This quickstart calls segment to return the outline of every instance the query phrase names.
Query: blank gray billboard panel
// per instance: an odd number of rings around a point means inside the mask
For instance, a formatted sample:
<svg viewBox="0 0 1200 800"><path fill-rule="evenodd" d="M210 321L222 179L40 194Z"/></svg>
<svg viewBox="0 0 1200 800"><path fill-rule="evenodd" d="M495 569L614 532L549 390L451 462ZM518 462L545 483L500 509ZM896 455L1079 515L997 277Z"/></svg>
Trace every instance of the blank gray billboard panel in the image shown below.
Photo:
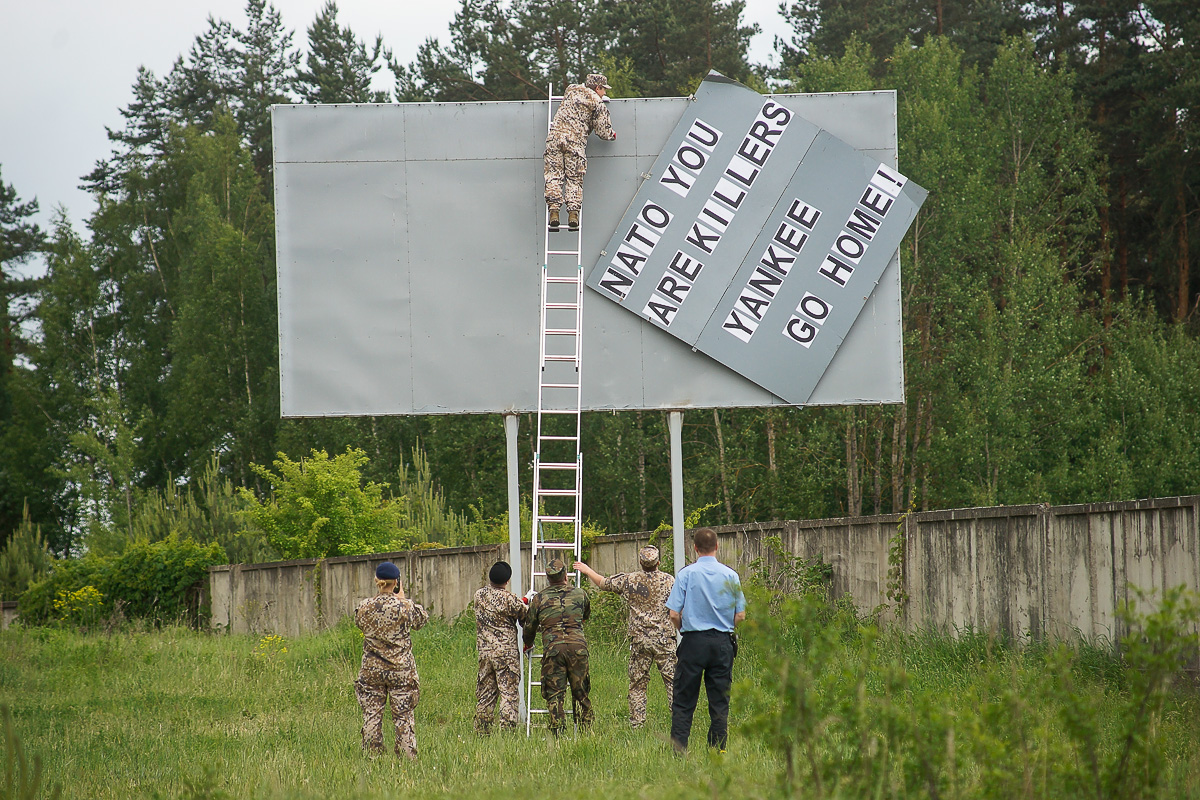
<svg viewBox="0 0 1200 800"><path fill-rule="evenodd" d="M315 106L278 106L273 110L280 325L281 409L286 417L529 411L536 410L540 273L543 257L542 151L547 121L545 102ZM583 402L585 410L752 407L783 403L771 393L588 290L584 296ZM591 141L585 189L583 263L594 263L689 102L686 98L612 100L609 106L619 137L614 143ZM903 396L898 262L895 257L808 404L900 402ZM777 96L780 103L888 164L895 164L894 94L887 92Z"/></svg>

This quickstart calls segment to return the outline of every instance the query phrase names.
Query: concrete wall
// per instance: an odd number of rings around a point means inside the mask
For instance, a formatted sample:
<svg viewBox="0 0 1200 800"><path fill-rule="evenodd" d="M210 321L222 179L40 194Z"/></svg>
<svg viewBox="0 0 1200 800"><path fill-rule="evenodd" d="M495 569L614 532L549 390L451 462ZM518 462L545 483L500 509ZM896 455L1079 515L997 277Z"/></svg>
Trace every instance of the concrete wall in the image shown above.
<svg viewBox="0 0 1200 800"><path fill-rule="evenodd" d="M788 521L718 527L721 559L747 576L757 559L777 570L779 557L766 542L778 536L784 553L822 559L832 567L834 595L850 594L860 608L867 611L887 602L889 554L894 538L904 556L896 578L908 601L886 613L908 627L987 631L1016 638L1075 637L1115 639L1121 635L1115 610L1130 597L1129 584L1154 592L1182 584L1200 591L1200 496L1065 506L1017 506L808 521ZM213 627L238 632L296 634L333 625L372 592L375 565L389 559L399 566L407 593L434 614L451 619L465 610L493 562L508 555L506 544L251 565L229 565L209 569ZM589 564L604 575L637 568L637 550L651 538L649 532L601 536L593 544ZM523 575L529 575L529 549L523 551Z"/></svg>
<svg viewBox="0 0 1200 800"><path fill-rule="evenodd" d="M18 610L18 603L14 600L8 600L0 602L0 629L7 629L12 622L17 618Z"/></svg>

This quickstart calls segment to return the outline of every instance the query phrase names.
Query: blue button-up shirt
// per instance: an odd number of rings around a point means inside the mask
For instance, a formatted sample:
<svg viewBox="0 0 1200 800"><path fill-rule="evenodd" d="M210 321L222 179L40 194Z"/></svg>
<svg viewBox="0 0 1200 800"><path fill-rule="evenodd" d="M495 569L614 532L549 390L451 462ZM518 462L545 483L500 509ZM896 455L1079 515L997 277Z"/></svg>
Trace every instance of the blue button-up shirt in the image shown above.
<svg viewBox="0 0 1200 800"><path fill-rule="evenodd" d="M697 561L679 572L666 603L667 608L680 614L682 618L682 632L714 630L732 633L734 629L734 615L745 610L746 602L740 586L740 579L736 571L718 561L715 556L700 556Z"/></svg>

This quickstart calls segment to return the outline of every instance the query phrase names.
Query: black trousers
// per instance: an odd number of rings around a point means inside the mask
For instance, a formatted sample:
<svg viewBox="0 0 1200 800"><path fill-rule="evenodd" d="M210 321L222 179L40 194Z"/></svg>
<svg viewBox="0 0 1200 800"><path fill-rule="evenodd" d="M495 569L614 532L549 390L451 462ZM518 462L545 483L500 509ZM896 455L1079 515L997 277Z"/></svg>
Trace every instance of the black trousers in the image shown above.
<svg viewBox="0 0 1200 800"><path fill-rule="evenodd" d="M671 738L677 748L686 750L702 679L707 693L710 721L707 743L712 747L725 750L727 740L728 718L734 647L729 633L713 630L683 633L678 649L673 691Z"/></svg>

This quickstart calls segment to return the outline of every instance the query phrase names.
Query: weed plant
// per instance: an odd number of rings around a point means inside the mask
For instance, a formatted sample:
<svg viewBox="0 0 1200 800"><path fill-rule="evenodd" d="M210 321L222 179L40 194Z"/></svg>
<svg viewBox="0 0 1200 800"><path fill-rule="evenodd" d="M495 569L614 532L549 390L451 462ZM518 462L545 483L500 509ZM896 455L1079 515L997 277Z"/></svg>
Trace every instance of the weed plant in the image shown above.
<svg viewBox="0 0 1200 800"><path fill-rule="evenodd" d="M592 645L592 688L597 718L593 729L553 740L542 730L478 737L473 731L475 657L473 620L434 621L413 636L422 689L417 716L419 761L364 756L359 747L361 716L351 688L361 654L361 635L348 621L320 634L297 637L219 635L178 627L127 626L110 633L16 626L0 634L0 701L11 708L14 733L30 757L42 760L42 786L61 785L64 796L99 798L502 798L559 795L652 798L736 797L741 798L1200 798L1200 709L1194 687L1178 684L1179 657L1196 643L1184 621L1192 612L1185 596L1167 597L1153 614L1127 613L1131 632L1121 653L1103 646L1017 645L978 632L909 634L879 628L845 603L831 603L817 580L776 591L747 581L750 614L735 669L730 747L724 755L694 745L686 758L674 755L666 739L669 721L662 684L651 680L649 724L639 732L627 728L626 644L619 640L619 614L607 608ZM708 713L702 698L692 742L702 741Z"/></svg>

